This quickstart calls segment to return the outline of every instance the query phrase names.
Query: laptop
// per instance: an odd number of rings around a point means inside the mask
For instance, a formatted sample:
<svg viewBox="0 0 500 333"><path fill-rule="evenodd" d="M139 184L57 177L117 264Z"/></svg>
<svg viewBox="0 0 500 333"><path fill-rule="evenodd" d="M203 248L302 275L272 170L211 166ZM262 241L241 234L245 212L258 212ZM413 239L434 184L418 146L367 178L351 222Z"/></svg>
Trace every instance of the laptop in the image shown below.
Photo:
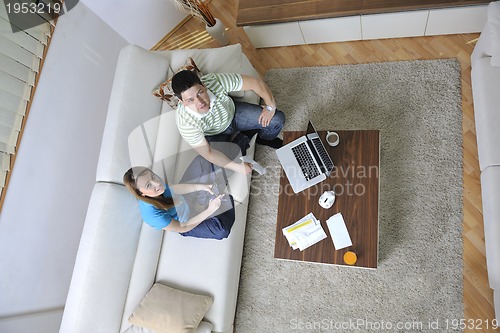
<svg viewBox="0 0 500 333"><path fill-rule="evenodd" d="M334 167L332 160L325 148L325 144L318 134L311 122L309 121L306 135L302 136L278 149L276 151L278 158L293 189L294 193L298 193L326 179L331 173Z"/></svg>

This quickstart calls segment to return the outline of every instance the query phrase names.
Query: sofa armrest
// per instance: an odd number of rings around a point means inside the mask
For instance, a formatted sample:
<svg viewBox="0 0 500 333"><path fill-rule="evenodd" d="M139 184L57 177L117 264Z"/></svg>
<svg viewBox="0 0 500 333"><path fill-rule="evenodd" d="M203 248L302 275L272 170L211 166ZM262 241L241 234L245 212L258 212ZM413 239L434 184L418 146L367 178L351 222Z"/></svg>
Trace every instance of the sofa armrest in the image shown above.
<svg viewBox="0 0 500 333"><path fill-rule="evenodd" d="M490 58L491 56L491 37L490 28L487 23L484 28L479 37L471 55L471 64L474 65L476 61L480 59L485 57Z"/></svg>
<svg viewBox="0 0 500 333"><path fill-rule="evenodd" d="M490 166L481 172L481 181L484 225L485 243L487 264L489 284L491 288L497 291L500 291L500 205L497 204L500 200L500 189L497 184L500 184L500 166Z"/></svg>
<svg viewBox="0 0 500 333"><path fill-rule="evenodd" d="M129 141L131 132L137 127L160 115L162 107L162 101L151 94L152 89L166 78L169 67L168 59L134 45L129 45L121 50L118 62L109 104L107 116L97 170L97 181L111 182L122 184L122 176L131 165L129 153ZM151 165L150 155L145 154L135 163L141 165ZM156 129L159 122L149 121L150 133L154 133L151 139L156 139ZM147 144L154 150L155 141L150 139ZM134 144L140 145L141 141Z"/></svg>
<svg viewBox="0 0 500 333"><path fill-rule="evenodd" d="M494 297L495 315L495 320L496 318L498 322L500 319L500 290L498 291L494 291Z"/></svg>
<svg viewBox="0 0 500 333"><path fill-rule="evenodd" d="M494 1L496 2L491 2L488 6L487 20L487 24L490 29L491 41L491 65L495 67L500 67L500 1Z"/></svg>
<svg viewBox="0 0 500 333"><path fill-rule="evenodd" d="M247 57L242 52L241 57L241 74L250 75L250 76L259 77L259 74L251 64ZM241 99L236 99L241 101L253 104L259 104L260 102L260 97L252 91L246 91L245 90L244 95Z"/></svg>
<svg viewBox="0 0 500 333"><path fill-rule="evenodd" d="M487 13L487 21L471 56L471 61L473 65L478 59L486 57L490 59L490 65L494 67L500 67L500 0L495 2L491 2L488 6Z"/></svg>
<svg viewBox="0 0 500 333"><path fill-rule="evenodd" d="M500 165L500 151L498 148L498 142L500 142L500 133L498 130L498 124L500 124L500 96L498 93L500 90L500 67L491 67L489 58L481 58L474 63L471 71L474 112L478 151L480 171L482 171L489 166L496 165Z"/></svg>

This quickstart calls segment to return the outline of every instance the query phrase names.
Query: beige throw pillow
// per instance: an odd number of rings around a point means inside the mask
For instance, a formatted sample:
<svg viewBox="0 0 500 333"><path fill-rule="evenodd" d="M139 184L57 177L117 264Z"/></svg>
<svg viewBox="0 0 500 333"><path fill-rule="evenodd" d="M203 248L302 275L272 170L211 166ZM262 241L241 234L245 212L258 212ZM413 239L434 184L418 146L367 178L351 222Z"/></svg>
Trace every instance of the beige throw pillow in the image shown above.
<svg viewBox="0 0 500 333"><path fill-rule="evenodd" d="M214 301L210 296L200 295L194 294L173 288L156 282L129 318L129 323L155 331L157 333L172 333L176 332L183 333L190 333L195 332L200 322Z"/></svg>
<svg viewBox="0 0 500 333"><path fill-rule="evenodd" d="M204 75L199 69L194 60L190 57L186 60L185 64L178 69L173 73L169 69L167 80L155 87L152 92L154 96L158 97L164 101L174 109L177 107L179 100L175 95L172 88L172 77L177 73L184 70L190 70L196 73L200 77Z"/></svg>

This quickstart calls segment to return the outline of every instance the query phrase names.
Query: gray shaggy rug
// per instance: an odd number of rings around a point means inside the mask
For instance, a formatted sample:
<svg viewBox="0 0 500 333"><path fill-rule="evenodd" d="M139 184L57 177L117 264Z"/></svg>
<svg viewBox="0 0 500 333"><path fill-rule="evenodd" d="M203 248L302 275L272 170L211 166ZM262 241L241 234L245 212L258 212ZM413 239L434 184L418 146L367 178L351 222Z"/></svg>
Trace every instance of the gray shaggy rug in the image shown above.
<svg viewBox="0 0 500 333"><path fill-rule="evenodd" d="M453 327L451 320L463 318L462 285L462 126L460 64L453 59L422 61L408 61L325 67L279 69L267 71L265 79L275 95L279 108L285 112L287 118L284 130L305 130L309 119L321 130L364 129L379 129L381 138L380 175L379 264L375 270L274 259L275 227L277 213L280 167L273 149L257 145L256 160L267 168L267 174L253 177L248 215L235 327L237 333L260 332L444 332L461 331Z"/></svg>

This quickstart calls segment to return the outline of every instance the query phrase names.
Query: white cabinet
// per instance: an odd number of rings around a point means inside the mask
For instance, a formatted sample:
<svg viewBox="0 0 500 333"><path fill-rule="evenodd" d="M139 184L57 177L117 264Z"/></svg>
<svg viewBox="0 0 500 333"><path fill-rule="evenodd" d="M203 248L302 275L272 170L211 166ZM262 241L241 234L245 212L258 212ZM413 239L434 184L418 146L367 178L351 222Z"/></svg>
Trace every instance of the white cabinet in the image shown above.
<svg viewBox="0 0 500 333"><path fill-rule="evenodd" d="M486 22L487 5L477 5L443 9L420 10L392 13L361 15L325 19L252 26L246 26L244 29L253 45L258 48L345 41L424 36L436 35L481 32Z"/></svg>
<svg viewBox="0 0 500 333"><path fill-rule="evenodd" d="M361 19L359 15L355 16L336 18L304 21L300 21L299 24L301 30L306 44L310 44L330 42L350 41L355 40L361 40Z"/></svg>
<svg viewBox="0 0 500 333"><path fill-rule="evenodd" d="M471 6L455 8L430 10L429 17L425 33L426 36L435 35L466 33L481 32L486 22L487 14L487 5L481 5L479 6Z"/></svg>
<svg viewBox="0 0 500 333"><path fill-rule="evenodd" d="M361 15L362 36L362 40L404 37L424 36L428 15L428 10L420 10L418 11L365 15Z"/></svg>
<svg viewBox="0 0 500 333"><path fill-rule="evenodd" d="M259 48L281 46L298 45L305 44L298 22L289 22L285 23L280 23L267 25L245 26L244 29L250 40L255 47Z"/></svg>

